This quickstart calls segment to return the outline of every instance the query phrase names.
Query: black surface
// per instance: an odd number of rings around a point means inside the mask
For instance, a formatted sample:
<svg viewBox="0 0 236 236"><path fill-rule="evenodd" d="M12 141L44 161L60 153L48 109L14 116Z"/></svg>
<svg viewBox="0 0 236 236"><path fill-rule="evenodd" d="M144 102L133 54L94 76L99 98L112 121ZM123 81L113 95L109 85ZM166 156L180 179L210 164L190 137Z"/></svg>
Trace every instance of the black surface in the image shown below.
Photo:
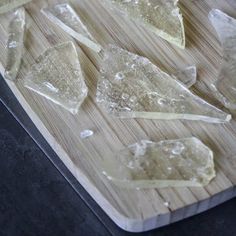
<svg viewBox="0 0 236 236"><path fill-rule="evenodd" d="M58 172L32 140L1 105L0 108L0 156L1 160L0 171L0 235L7 235L12 236L25 235L107 235L107 231L103 225L88 208L62 176ZM90 226L96 225L96 228Z"/></svg>
<svg viewBox="0 0 236 236"><path fill-rule="evenodd" d="M39 148L24 130L16 121L3 105L0 102L0 158L1 162L0 167L0 236L17 236L40 235L44 236L97 235L131 235L117 228L109 219L95 202L90 198L86 192L64 167L55 154L50 148L20 107L1 79L0 80L0 96L4 102L12 111L25 128L38 143L54 164L52 164L44 153ZM236 235L236 200L234 199L207 212L202 214L169 226L146 233L141 235L179 235L183 236L192 235L226 235L232 236ZM60 172L53 166L56 165ZM73 185L73 189L71 186L67 181Z"/></svg>

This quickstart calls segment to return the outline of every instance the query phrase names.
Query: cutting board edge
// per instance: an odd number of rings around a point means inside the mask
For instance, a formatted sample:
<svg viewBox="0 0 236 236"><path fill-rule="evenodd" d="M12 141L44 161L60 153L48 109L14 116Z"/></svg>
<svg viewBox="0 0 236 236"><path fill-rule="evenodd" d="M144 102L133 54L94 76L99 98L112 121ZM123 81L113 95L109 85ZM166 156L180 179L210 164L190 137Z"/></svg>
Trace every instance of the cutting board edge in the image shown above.
<svg viewBox="0 0 236 236"><path fill-rule="evenodd" d="M84 173L75 166L67 154L62 147L58 144L42 122L37 115L30 106L17 88L14 82L5 80L8 86L11 90L16 98L19 102L37 128L62 161L66 167L75 177L86 190L89 194L110 218L114 221L117 226L126 231L136 233L145 232L150 230L159 228L179 221L190 217L203 212L223 203L235 197L236 197L236 185L206 199L199 201L196 203L180 208L175 211L171 211L168 213L162 214L158 214L152 217L145 219L135 219L129 218L121 213L110 204L109 202L95 186L88 179ZM1 63L0 64L0 74L4 75ZM214 198L221 199L216 202L211 203ZM200 209L195 212L190 209L195 208ZM199 204L204 206L202 208L198 208ZM186 211L189 214L184 215ZM87 189L89 185L91 189ZM182 212L182 215L177 213ZM62 152L64 157L62 159Z"/></svg>

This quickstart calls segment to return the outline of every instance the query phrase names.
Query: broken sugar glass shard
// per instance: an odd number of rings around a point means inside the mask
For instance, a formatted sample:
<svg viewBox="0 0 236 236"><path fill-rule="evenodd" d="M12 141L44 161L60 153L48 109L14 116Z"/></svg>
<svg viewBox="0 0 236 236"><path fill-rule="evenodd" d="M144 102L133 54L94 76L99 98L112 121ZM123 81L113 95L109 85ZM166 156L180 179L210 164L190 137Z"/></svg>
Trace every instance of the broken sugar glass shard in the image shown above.
<svg viewBox="0 0 236 236"><path fill-rule="evenodd" d="M31 70L24 81L24 86L32 90L68 110L75 115L78 112L80 107L84 100L87 96L88 90L86 84L85 84L83 75L75 46L72 42L65 42L47 50L37 59L36 63L32 66Z"/></svg>
<svg viewBox="0 0 236 236"><path fill-rule="evenodd" d="M197 76L197 70L196 66L190 66L184 69L185 70L180 70L176 72L171 76L173 76L182 83L188 88L192 87L196 82Z"/></svg>
<svg viewBox="0 0 236 236"><path fill-rule="evenodd" d="M133 20L139 24L143 25L145 27L159 36L173 44L174 44L181 48L185 48L185 33L183 19L182 15L177 5L179 0L158 0L154 1L146 0L130 0L126 1L122 0L103 0L104 6L107 7L107 6L112 10L116 9L123 15L128 18Z"/></svg>
<svg viewBox="0 0 236 236"><path fill-rule="evenodd" d="M184 85L174 78L163 72L146 58L131 53L113 45L111 45L105 48L101 71L101 76L98 82L97 93L97 103L109 113L120 118L136 118L159 119L176 119L199 120L214 123L220 123L229 121L232 116L211 105L188 90Z"/></svg>
<svg viewBox="0 0 236 236"><path fill-rule="evenodd" d="M208 185L215 176L214 162L212 150L195 137L175 140L166 140L155 143L150 141L143 140L128 147L116 153L114 158L110 158L102 163L103 169L103 174L110 180L121 187L130 188L152 188L175 187L202 187Z"/></svg>
<svg viewBox="0 0 236 236"><path fill-rule="evenodd" d="M217 33L221 42L223 49L223 60L220 72L218 79L215 84L211 84L217 98L224 104L224 106L230 109L236 109L236 19L232 18L221 11L214 8L209 14L209 18Z"/></svg>
<svg viewBox="0 0 236 236"><path fill-rule="evenodd" d="M12 10L25 4L31 1L32 0L1 0L0 3L0 14L2 14Z"/></svg>
<svg viewBox="0 0 236 236"><path fill-rule="evenodd" d="M101 51L101 47L92 36L87 28L81 20L77 13L74 10L69 4L59 4L46 8L42 9L41 12L52 22L58 26L81 43L85 45L96 52L100 52Z"/></svg>
<svg viewBox="0 0 236 236"><path fill-rule="evenodd" d="M25 10L24 8L20 8L11 13L10 20L8 28L8 32L7 51L7 58L4 76L7 79L11 80L15 80L18 74L21 63L23 53L24 43L25 20Z"/></svg>

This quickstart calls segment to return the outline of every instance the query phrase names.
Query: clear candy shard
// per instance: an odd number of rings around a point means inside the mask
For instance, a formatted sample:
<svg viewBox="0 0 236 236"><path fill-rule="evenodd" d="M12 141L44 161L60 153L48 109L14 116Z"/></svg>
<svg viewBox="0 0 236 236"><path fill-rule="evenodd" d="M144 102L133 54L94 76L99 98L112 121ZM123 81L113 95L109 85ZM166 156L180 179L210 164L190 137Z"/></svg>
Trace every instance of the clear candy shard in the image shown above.
<svg viewBox="0 0 236 236"><path fill-rule="evenodd" d="M52 22L58 26L70 35L81 43L85 45L96 52L100 52L102 48L101 47L96 41L90 33L89 31L73 8L68 4L58 4L47 8L41 9L41 12Z"/></svg>
<svg viewBox="0 0 236 236"><path fill-rule="evenodd" d="M0 0L0 14L2 14L12 10L21 6L31 1L32 0Z"/></svg>
<svg viewBox="0 0 236 236"><path fill-rule="evenodd" d="M124 0L103 0L104 6L109 8L113 10L115 9L119 11L123 15L129 18L142 25L164 39L171 43L176 45L181 48L185 48L185 33L183 19L182 15L177 5L179 0Z"/></svg>
<svg viewBox="0 0 236 236"><path fill-rule="evenodd" d="M101 74L97 88L97 103L109 113L120 118L135 118L158 119L163 119L167 120L176 119L199 120L214 123L222 123L230 120L232 116L211 105L204 100L195 95L174 77L172 77L159 69L146 58L134 54L113 45L109 45L104 52L104 57L101 68Z"/></svg>
<svg viewBox="0 0 236 236"><path fill-rule="evenodd" d="M23 8L19 8L11 13L10 16L10 20L8 28L8 32L7 51L7 59L4 76L7 79L11 80L15 80L18 74L20 67L23 53L24 43L25 21L25 9Z"/></svg>
<svg viewBox="0 0 236 236"><path fill-rule="evenodd" d="M232 18L221 11L214 8L209 14L209 19L217 32L223 48L223 60L221 70L218 79L215 84L212 84L213 89L217 98L223 103L225 107L235 110L236 108L236 19Z"/></svg>
<svg viewBox="0 0 236 236"><path fill-rule="evenodd" d="M197 70L196 66L190 66L184 69L185 70L180 70L174 73L172 76L176 77L176 79L183 83L187 88L189 88L193 86L196 82L197 78Z"/></svg>
<svg viewBox="0 0 236 236"><path fill-rule="evenodd" d="M115 154L115 158L104 161L103 168L103 174L117 185L127 188L152 188L175 187L202 187L208 185L215 175L213 152L197 138L191 136L191 138L172 140L166 140L155 143L150 141L142 140L141 142L131 145Z"/></svg>
<svg viewBox="0 0 236 236"><path fill-rule="evenodd" d="M78 112L81 105L86 97L87 97L88 89L85 83L78 56L75 46L72 42L65 42L47 50L38 58L36 63L32 66L31 70L24 81L24 86L43 96L66 109L75 115Z"/></svg>

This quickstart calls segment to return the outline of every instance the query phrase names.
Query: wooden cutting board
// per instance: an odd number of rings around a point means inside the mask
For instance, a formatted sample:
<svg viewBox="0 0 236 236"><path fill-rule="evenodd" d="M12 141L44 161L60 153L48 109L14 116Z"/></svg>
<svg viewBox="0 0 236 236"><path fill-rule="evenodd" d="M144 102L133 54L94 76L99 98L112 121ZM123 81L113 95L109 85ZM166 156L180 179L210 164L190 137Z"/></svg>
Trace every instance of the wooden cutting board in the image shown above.
<svg viewBox="0 0 236 236"><path fill-rule="evenodd" d="M88 49L78 44L78 51L89 90L89 96L84 103L79 114L74 116L65 110L22 86L21 79L25 77L28 70L38 56L49 47L68 40L74 40L59 28L53 25L40 13L40 9L50 3L59 3L60 1L36 0L26 6L27 16L27 30L25 42L25 53L17 84L7 81L8 85L39 130L67 167L95 200L116 224L127 231L138 232L145 231L175 222L209 209L235 196L236 172L236 123L234 119L228 124L209 124L201 122L185 121L166 121L135 119L125 120L112 118L96 105L95 101L96 85L99 74L99 63L102 58ZM198 81L193 89L197 94L218 107L224 109L220 103L216 101L209 88L211 83L216 80L221 61L222 51L216 34L207 17L209 11L213 8L218 8L236 18L236 0L200 0L196 1L181 0L180 4L185 21L187 44L186 50L178 49L141 27L116 15L111 13L100 4L98 0L72 0L71 4L86 23L98 42L103 46L112 43L146 57L167 72L172 73L176 70L195 64L198 68ZM174 188L139 190L129 190L116 187L103 176L98 169L100 161L105 157L114 158L114 152L142 139L149 139L155 141L196 136L214 150L217 176L206 188ZM7 37L6 30L8 24L7 15L0 15L0 49L1 73L3 74L6 57L6 51L5 46ZM80 132L86 129L91 129L96 133L91 138L84 140L80 139Z"/></svg>

